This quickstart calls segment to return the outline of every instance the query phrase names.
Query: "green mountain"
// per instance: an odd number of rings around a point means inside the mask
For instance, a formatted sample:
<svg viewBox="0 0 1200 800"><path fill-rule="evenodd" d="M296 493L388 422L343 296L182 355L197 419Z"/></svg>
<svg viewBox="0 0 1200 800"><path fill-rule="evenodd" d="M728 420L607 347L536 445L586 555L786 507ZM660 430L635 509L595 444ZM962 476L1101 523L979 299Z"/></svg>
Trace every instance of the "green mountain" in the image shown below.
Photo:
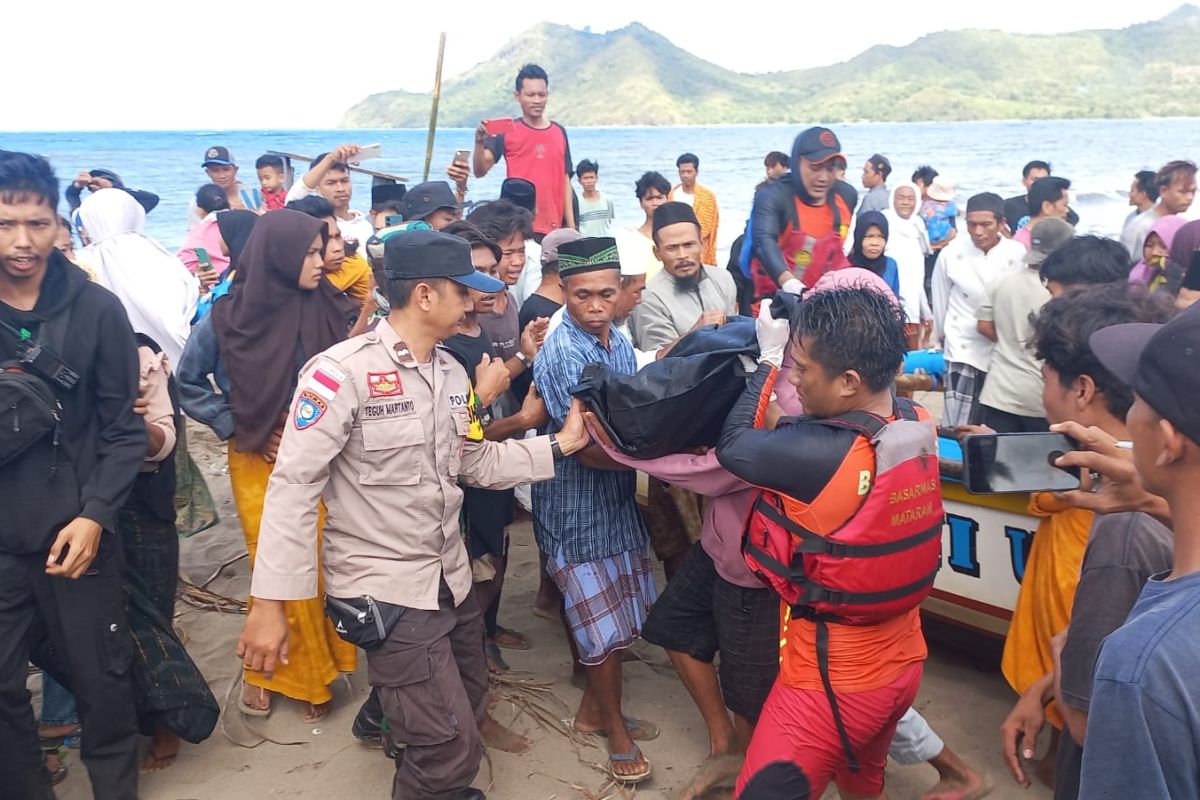
<svg viewBox="0 0 1200 800"><path fill-rule="evenodd" d="M474 127L479 120L516 114L511 82L522 64L535 61L551 75L551 116L568 126L665 125L885 121L1200 116L1200 7L1188 4L1159 20L1116 31L1100 30L1051 35L1013 34L988 30L947 31L928 35L904 47L875 46L847 61L826 67L767 74L739 74L698 58L638 23L602 35L544 22L508 43L494 57L444 82L438 121L441 127ZM419 128L428 124L431 95L393 91L372 95L345 112L344 127Z"/></svg>

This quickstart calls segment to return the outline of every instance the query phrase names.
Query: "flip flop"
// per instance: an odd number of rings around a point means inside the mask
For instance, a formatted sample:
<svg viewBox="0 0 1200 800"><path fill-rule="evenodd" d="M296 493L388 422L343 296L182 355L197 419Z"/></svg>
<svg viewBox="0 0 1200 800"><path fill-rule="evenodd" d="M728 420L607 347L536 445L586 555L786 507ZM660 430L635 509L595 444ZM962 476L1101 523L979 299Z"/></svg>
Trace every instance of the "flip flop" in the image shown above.
<svg viewBox="0 0 1200 800"><path fill-rule="evenodd" d="M491 641L499 647L504 649L522 651L531 649L532 645L528 637L524 634L517 631L499 626L497 626L497 637L492 637ZM516 644L505 644L498 640L500 636L505 636L509 637L517 642Z"/></svg>
<svg viewBox="0 0 1200 800"><path fill-rule="evenodd" d="M626 716L624 718L627 731L631 738L637 741L648 741L658 738L660 731L658 726L649 721ZM575 717L563 721L571 730L577 733L594 735L606 738L608 734L605 730L586 731L579 729L575 726Z"/></svg>
<svg viewBox="0 0 1200 800"><path fill-rule="evenodd" d="M623 785L631 785L640 783L651 777L652 771L652 766L649 760L645 759L645 767L641 772L630 774L620 774L615 768L615 763L624 763L635 762L641 754L640 748L634 743L631 751L627 753L619 753L613 752L609 754L610 767L609 772L612 778L617 782Z"/></svg>
<svg viewBox="0 0 1200 800"><path fill-rule="evenodd" d="M259 717L266 717L270 715L272 703L265 709L252 707L246 704L241 694L239 695L238 704L238 708L241 713L248 716ZM260 700L264 699L266 695L266 690L261 687L257 687L260 693Z"/></svg>

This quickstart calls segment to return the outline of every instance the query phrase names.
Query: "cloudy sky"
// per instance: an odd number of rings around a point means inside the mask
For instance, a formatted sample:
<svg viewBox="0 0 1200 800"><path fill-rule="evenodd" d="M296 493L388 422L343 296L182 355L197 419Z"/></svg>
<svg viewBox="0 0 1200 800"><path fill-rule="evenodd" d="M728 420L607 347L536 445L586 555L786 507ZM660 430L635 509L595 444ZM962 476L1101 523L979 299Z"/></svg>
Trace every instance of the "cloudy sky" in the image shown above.
<svg viewBox="0 0 1200 800"><path fill-rule="evenodd" d="M1181 0L1141 0L1137 3L1090 5L1084 18L1075 4L1012 0L1002 4L942 3L928 6L877 0L862 0L850 15L842 3L785 4L776 0L741 0L718 16L698 10L708 4L630 0L566 4L570 10L521 11L520 3L471 0L438 3L229 0L178 2L67 0L8 2L4 12L4 83L0 131L298 128L335 126L346 108L371 93L399 88L426 92L432 87L438 32L448 31L445 75L452 76L489 57L508 40L543 19L603 33L637 20L702 58L745 73L784 70L840 62L875 44L903 45L937 29L990 28L1026 33L1049 33L1091 28L1116 28L1160 18L1180 5Z"/></svg>

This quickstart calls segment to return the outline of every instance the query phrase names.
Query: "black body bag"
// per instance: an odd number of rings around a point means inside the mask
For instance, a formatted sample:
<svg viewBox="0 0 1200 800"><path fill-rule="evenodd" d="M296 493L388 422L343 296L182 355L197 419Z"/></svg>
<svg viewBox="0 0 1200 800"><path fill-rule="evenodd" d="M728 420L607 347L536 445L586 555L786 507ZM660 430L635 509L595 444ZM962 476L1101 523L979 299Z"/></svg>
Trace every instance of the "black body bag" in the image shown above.
<svg viewBox="0 0 1200 800"><path fill-rule="evenodd" d="M325 595L325 611L334 624L335 630L342 639L367 651L374 650L383 644L405 610L403 606L380 602L369 596L341 599Z"/></svg>
<svg viewBox="0 0 1200 800"><path fill-rule="evenodd" d="M716 446L729 411L745 389L747 374L739 356L758 357L754 320L736 316L722 326L708 326L684 336L667 356L630 375L620 374L601 364L591 364L584 368L580 382L568 391L581 399L593 410L618 448L630 457L650 459L695 448Z"/></svg>

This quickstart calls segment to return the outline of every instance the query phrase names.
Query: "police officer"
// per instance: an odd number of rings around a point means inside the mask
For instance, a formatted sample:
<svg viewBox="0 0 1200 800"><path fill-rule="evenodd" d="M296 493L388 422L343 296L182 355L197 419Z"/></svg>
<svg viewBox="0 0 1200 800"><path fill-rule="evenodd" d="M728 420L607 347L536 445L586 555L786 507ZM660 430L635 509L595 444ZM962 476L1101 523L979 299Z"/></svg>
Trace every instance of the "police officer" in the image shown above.
<svg viewBox="0 0 1200 800"><path fill-rule="evenodd" d="M471 390L466 371L437 342L452 335L465 313L469 287L486 292L501 291L502 283L473 269L470 246L460 238L432 231L414 231L386 240L383 270L391 311L377 329L332 347L309 362L301 374L266 497L251 594L255 598L237 649L248 668L270 673L278 660L286 663L288 627L282 602L317 595L317 500L323 498L327 508L323 550L326 605L347 638L376 636L375 617L390 626L381 645L368 651L369 675L395 739L407 746L397 762L394 800L484 797L469 786L478 770L483 748L477 725L486 711L487 676L482 618L473 596L469 558L458 527L462 496L457 480L497 489L553 477L555 460L578 451L588 443L577 400L563 429L551 436L501 442L484 441L470 405ZM349 606L371 610L369 625L337 611Z"/></svg>

